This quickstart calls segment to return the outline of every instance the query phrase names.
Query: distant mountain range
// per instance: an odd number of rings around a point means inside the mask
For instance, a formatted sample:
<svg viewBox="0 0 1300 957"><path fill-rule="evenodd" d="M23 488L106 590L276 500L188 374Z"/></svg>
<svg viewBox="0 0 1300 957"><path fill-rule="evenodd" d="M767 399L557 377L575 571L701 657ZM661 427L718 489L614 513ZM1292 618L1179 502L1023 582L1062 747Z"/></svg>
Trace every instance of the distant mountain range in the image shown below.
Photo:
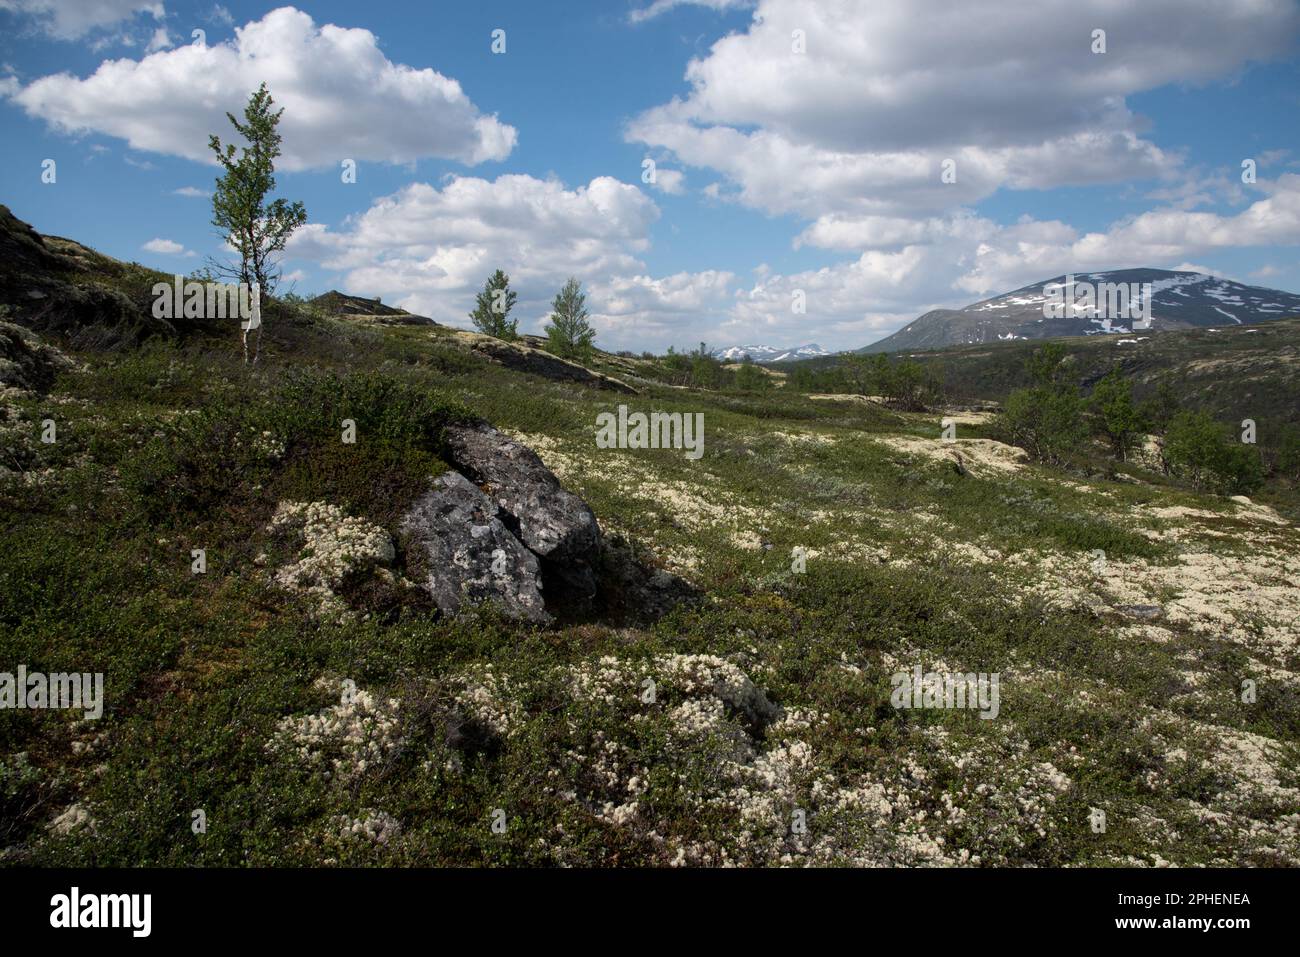
<svg viewBox="0 0 1300 957"><path fill-rule="evenodd" d="M857 352L888 352L1010 340L1134 332L1135 312L1149 316L1151 329L1159 330L1249 324L1300 314L1300 295L1231 281L1203 273L1144 268L1057 276L956 310L940 309L928 312L893 334ZM1100 308L1090 312L1082 295L1090 287ZM1056 312L1049 308L1053 303L1063 306Z"/></svg>
<svg viewBox="0 0 1300 957"><path fill-rule="evenodd" d="M741 345L711 351L713 356L725 362L741 362L747 354L754 362L763 364L813 358L832 354L815 343L811 343L791 348L780 348L763 345Z"/></svg>

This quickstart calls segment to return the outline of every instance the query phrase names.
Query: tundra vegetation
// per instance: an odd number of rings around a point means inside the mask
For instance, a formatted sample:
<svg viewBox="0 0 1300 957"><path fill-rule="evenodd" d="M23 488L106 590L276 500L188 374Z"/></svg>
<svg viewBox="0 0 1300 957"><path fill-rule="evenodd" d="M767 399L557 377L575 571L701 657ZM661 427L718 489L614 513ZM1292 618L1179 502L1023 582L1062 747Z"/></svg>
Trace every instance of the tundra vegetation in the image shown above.
<svg viewBox="0 0 1300 957"><path fill-rule="evenodd" d="M1264 480L1248 500L1219 481L1228 427L1169 376L1163 399L1147 382L1135 405L1154 430L1131 442L1133 404L1078 345L1037 355L1016 348L979 403L963 392L972 355L870 360L869 371L900 377L808 392L843 371L723 365L705 354L611 355L588 345L585 362L635 395L506 368L446 327L338 317L295 298L274 299L259 364L244 365L225 328L184 321L148 326L147 288L168 278L48 237L44 242L87 265L60 283L106 285L123 311L88 334L17 296L1 329L0 658L45 672L103 672L105 712L96 722L57 711L0 711L0 853L6 863L78 865L1300 865L1300 546L1294 460L1260 457ZM686 601L650 610L633 599L642 581L599 568L600 595L544 624L522 624L483 604L443 617L407 585L432 572L401 535L400 517L448 468L448 434L482 417L528 448L595 512L611 555L634 556L647 576L679 576L692 586ZM705 457L693 462L679 449L598 448L596 421L618 407L705 417ZM926 673L1000 675L998 713L891 706L891 677L919 666ZM556 315L581 316L577 295L557 303ZM1258 413L1263 438L1280 418ZM29 272L1 288L46 280Z"/></svg>

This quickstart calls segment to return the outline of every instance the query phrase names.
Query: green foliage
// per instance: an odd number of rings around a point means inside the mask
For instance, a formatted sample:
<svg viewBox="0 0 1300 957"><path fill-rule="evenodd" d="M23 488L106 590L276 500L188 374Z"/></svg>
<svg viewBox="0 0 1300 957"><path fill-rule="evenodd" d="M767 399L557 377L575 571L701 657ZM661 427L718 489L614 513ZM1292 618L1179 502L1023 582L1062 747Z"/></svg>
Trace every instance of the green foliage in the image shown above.
<svg viewBox="0 0 1300 957"><path fill-rule="evenodd" d="M908 411L923 411L942 400L942 388L933 371L910 359L903 359L889 364L881 379L882 393L890 405Z"/></svg>
<svg viewBox="0 0 1300 957"><path fill-rule="evenodd" d="M1109 444L1115 458L1126 462L1130 453L1139 443L1146 429L1145 420L1134 402L1131 382L1124 378L1116 365L1096 385L1088 403L1095 415L1094 428Z"/></svg>
<svg viewBox="0 0 1300 957"><path fill-rule="evenodd" d="M934 371L911 359L892 359L885 353L874 353L869 355L855 354L844 357L837 368L843 387L853 394L882 397L889 406L906 411L923 411L942 400L942 387Z"/></svg>
<svg viewBox="0 0 1300 957"><path fill-rule="evenodd" d="M1300 480L1300 429L1289 423L1282 431L1277 447L1275 458L1275 468L1278 473L1293 482Z"/></svg>
<svg viewBox="0 0 1300 957"><path fill-rule="evenodd" d="M787 379L788 387L799 393L806 394L813 392L816 380L816 376L812 369L805 364L800 363L794 367Z"/></svg>
<svg viewBox="0 0 1300 957"><path fill-rule="evenodd" d="M878 394L878 380L882 369L888 366L888 357L877 354L872 356L862 355L850 355L845 357L838 367L845 388L849 393L865 396Z"/></svg>
<svg viewBox="0 0 1300 957"><path fill-rule="evenodd" d="M279 277L272 260L275 253L283 250L288 239L308 218L303 204L278 198L268 202L267 197L275 189L274 164L281 151L281 136L277 128L283 110L273 111L273 100L264 82L251 96L242 123L232 114L226 113L236 132L247 141L238 160L234 143L223 145L217 135L210 136L209 145L225 172L217 179L213 197L213 225L217 227L223 240L239 253L240 267L232 270L243 283L259 283L263 295L270 296Z"/></svg>
<svg viewBox="0 0 1300 957"><path fill-rule="evenodd" d="M508 341L518 339L517 320L509 320L509 314L517 299L517 293L509 288L509 277L498 268L487 281L482 292L476 295L475 308L469 315L474 327L484 334Z"/></svg>
<svg viewBox="0 0 1300 957"><path fill-rule="evenodd" d="M708 389L716 389L720 387L724 377L724 371L722 363L712 355L705 342L701 342L698 348L689 355L689 380L687 384L697 388Z"/></svg>
<svg viewBox="0 0 1300 957"><path fill-rule="evenodd" d="M1258 451L1254 446L1233 441L1227 428L1204 411L1186 411L1175 416L1168 427L1163 446L1163 456L1170 472L1197 487L1215 490L1228 495L1249 494L1262 486L1264 476L1263 467Z"/></svg>
<svg viewBox="0 0 1300 957"><path fill-rule="evenodd" d="M1066 346L1055 342L1048 342L1029 355L1025 362L1026 371L1033 383L1040 386L1050 385L1058 380L1067 354Z"/></svg>
<svg viewBox="0 0 1300 957"><path fill-rule="evenodd" d="M1007 400L999 423L1001 432L1007 441L1026 450L1034 460L1048 464L1062 465L1081 448L1088 431L1083 416L1083 404L1074 387L1035 386L1013 392Z"/></svg>
<svg viewBox="0 0 1300 957"><path fill-rule="evenodd" d="M770 378L756 365L751 361L740 364L740 368L736 370L734 383L737 390L743 392L760 392L765 391L771 387Z"/></svg>
<svg viewBox="0 0 1300 957"><path fill-rule="evenodd" d="M1171 422L1182 408L1172 385L1168 379L1161 379L1153 393L1139 405L1139 416L1155 433L1163 435Z"/></svg>
<svg viewBox="0 0 1300 957"><path fill-rule="evenodd" d="M1074 384L1063 380L1060 370L1065 350L1056 343L1049 343L1028 357L1025 366L1035 386L1010 393L997 427L1005 440L1026 450L1035 461L1057 465L1065 464L1081 447L1087 436L1083 402Z"/></svg>
<svg viewBox="0 0 1300 957"><path fill-rule="evenodd" d="M150 518L201 513L223 503L260 498L258 491L273 485L284 495L314 500L328 496L343 505L366 506L371 513L385 514L401 504L397 489L414 489L442 469L438 459L443 425L472 416L459 404L385 374L370 372L348 375L310 370L294 371L269 395L251 400L232 395L176 420L123 463L123 483ZM355 422L356 443L343 442L344 420Z"/></svg>
<svg viewBox="0 0 1300 957"><path fill-rule="evenodd" d="M588 320L589 313L586 307L586 298L577 279L571 276L553 301L551 318L545 329L548 350L563 358L584 362L590 361L593 353L595 333Z"/></svg>

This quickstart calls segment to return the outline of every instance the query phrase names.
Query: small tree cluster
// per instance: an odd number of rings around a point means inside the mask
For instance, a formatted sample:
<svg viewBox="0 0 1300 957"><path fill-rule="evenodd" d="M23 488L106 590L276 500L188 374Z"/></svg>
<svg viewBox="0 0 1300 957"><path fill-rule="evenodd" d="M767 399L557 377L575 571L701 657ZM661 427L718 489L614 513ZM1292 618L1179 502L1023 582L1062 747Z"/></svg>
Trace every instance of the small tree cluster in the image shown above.
<svg viewBox="0 0 1300 957"><path fill-rule="evenodd" d="M931 369L912 359L892 359L885 353L876 353L868 356L857 354L844 357L837 370L842 377L843 387L853 394L881 397L888 405L906 411L923 411L942 401L943 389L940 381Z"/></svg>
<svg viewBox="0 0 1300 957"><path fill-rule="evenodd" d="M750 356L746 355L739 368L735 371L734 382L735 387L738 391L751 393L765 391L771 386L771 381L768 375L755 364Z"/></svg>

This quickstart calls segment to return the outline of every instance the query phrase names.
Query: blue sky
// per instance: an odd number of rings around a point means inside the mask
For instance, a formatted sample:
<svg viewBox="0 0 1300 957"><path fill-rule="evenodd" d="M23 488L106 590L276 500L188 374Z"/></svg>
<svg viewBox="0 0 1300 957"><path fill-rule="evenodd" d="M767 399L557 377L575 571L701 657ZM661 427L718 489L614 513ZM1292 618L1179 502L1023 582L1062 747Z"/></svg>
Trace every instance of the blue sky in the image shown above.
<svg viewBox="0 0 1300 957"><path fill-rule="evenodd" d="M974 1L958 5L916 0L746 0L369 4L322 2L299 8L237 2L0 0L0 181L4 203L36 227L169 272L188 272L225 251L207 221L214 168L206 158L206 133L228 134L223 110L238 110L261 79L286 111L278 194L305 202L311 222L285 253L283 272L301 293L342 288L464 326L474 291L500 265L519 286L521 329L540 329L549 298L570 273L584 280L602 346L643 350L699 342L860 347L936 306L956 306L1067 271L1140 266L1199 268L1255 284L1300 291L1300 13L1294 0L1152 0L1125 11L1104 0ZM357 183L341 182L340 163L357 161ZM56 160L56 182L41 183L43 160ZM1256 182L1242 182L1242 160L1255 160ZM491 52L493 30L505 30L505 53ZM642 181L645 159L656 161L655 183ZM956 182L943 182L943 161L953 160Z"/></svg>

